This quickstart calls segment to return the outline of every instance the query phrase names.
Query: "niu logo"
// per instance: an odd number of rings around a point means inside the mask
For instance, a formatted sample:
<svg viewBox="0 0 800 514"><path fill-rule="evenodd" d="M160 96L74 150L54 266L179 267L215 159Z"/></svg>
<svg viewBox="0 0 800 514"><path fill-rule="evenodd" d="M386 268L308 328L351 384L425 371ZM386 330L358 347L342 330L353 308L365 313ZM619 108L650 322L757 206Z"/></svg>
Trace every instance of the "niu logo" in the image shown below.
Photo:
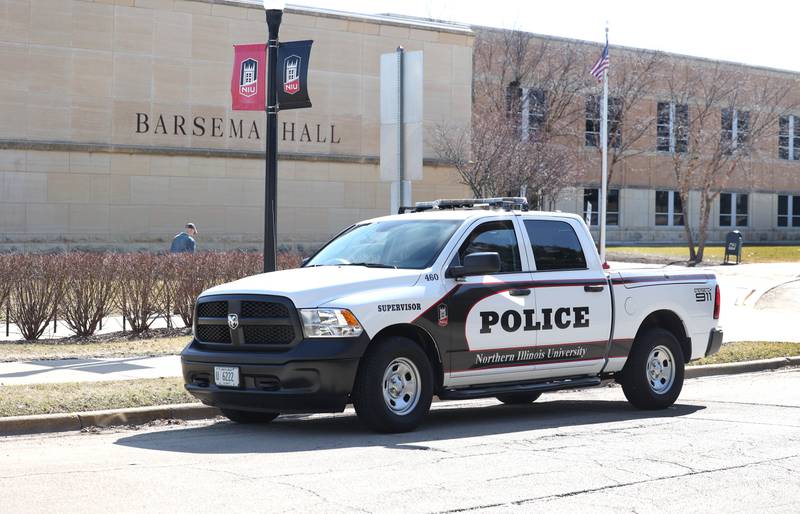
<svg viewBox="0 0 800 514"><path fill-rule="evenodd" d="M300 91L300 87L299 71L301 60L300 56L295 55L291 55L284 60L284 80L283 89L286 94L294 94Z"/></svg>
<svg viewBox="0 0 800 514"><path fill-rule="evenodd" d="M258 63L255 59L249 58L242 61L240 68L240 73L239 92L242 96L251 97L257 94L258 88L257 79L258 73Z"/></svg>

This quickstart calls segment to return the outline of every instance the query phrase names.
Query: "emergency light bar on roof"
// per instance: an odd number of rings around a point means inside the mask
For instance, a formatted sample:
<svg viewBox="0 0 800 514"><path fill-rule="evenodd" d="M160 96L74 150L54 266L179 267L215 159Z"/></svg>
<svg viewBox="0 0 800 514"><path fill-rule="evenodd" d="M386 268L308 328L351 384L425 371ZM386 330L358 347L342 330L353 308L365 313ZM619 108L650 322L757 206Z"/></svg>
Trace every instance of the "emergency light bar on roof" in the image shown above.
<svg viewBox="0 0 800 514"><path fill-rule="evenodd" d="M492 198L460 199L440 199L432 201L416 202L415 208L405 207L401 207L399 210L400 215L406 212L422 212L431 210L458 209L486 209L497 208L505 210L513 210L528 211L528 206L527 199L523 197L496 197Z"/></svg>

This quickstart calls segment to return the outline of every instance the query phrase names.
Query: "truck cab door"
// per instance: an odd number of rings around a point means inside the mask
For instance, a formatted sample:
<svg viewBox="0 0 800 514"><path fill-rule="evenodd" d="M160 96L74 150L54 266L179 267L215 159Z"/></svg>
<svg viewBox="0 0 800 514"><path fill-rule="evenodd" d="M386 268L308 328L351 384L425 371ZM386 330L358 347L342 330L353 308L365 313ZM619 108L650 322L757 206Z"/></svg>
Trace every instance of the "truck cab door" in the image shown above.
<svg viewBox="0 0 800 514"><path fill-rule="evenodd" d="M579 222L571 218L526 218L522 220L525 231L526 248L533 263L532 284L536 291L538 336L536 352L540 355L537 378L558 377L599 373L604 366L612 327L612 304L610 287L587 231Z"/></svg>
<svg viewBox="0 0 800 514"><path fill-rule="evenodd" d="M523 331L525 311L535 310L535 296L528 286L531 277L527 253L521 249L521 227L515 215L504 218L478 221L466 234L451 257L450 266L458 266L468 254L480 252L498 252L502 268L496 273L447 279L450 291L445 300L447 325L450 332L450 348L445 357L449 363L449 369L445 370L445 386L449 387L506 381L518 379L514 365L517 349L536 347L536 332Z"/></svg>

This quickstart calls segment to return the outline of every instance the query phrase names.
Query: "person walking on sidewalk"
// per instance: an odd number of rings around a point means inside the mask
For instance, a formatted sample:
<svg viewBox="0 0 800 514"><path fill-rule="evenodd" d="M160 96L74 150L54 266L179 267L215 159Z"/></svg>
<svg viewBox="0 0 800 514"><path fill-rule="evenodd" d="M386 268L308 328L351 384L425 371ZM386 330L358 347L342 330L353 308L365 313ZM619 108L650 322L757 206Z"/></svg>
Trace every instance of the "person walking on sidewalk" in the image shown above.
<svg viewBox="0 0 800 514"><path fill-rule="evenodd" d="M176 235L172 241L170 249L170 253L194 253L196 248L196 243L194 237L196 236L197 232L195 225L190 222L185 225L185 230Z"/></svg>

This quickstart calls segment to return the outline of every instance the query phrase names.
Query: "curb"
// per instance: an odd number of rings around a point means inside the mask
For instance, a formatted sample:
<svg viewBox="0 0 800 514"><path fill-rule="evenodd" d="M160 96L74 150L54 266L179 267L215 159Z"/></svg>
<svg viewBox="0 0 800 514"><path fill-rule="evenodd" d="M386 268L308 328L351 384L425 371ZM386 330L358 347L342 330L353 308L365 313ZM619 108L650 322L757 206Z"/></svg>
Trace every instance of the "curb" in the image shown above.
<svg viewBox="0 0 800 514"><path fill-rule="evenodd" d="M696 378L710 376L736 374L770 370L774 370L786 367L800 366L800 356L794 357L785 357L761 360L697 366L687 366L685 369L685 378Z"/></svg>
<svg viewBox="0 0 800 514"><path fill-rule="evenodd" d="M118 409L73 413L4 417L0 417L0 436L20 435L53 432L78 431L90 427L110 427L124 425L139 425L158 420L181 420L185 421L214 418L221 415L219 409L196 403L174 405ZM745 373L800 366L800 356L741 362L685 367L685 379Z"/></svg>
<svg viewBox="0 0 800 514"><path fill-rule="evenodd" d="M74 413L21 416L0 418L0 436L30 434L48 432L78 431L90 427L110 427L124 425L138 425L157 420L192 420L212 418L220 415L219 409L196 403L188 403L162 406L116 409Z"/></svg>

